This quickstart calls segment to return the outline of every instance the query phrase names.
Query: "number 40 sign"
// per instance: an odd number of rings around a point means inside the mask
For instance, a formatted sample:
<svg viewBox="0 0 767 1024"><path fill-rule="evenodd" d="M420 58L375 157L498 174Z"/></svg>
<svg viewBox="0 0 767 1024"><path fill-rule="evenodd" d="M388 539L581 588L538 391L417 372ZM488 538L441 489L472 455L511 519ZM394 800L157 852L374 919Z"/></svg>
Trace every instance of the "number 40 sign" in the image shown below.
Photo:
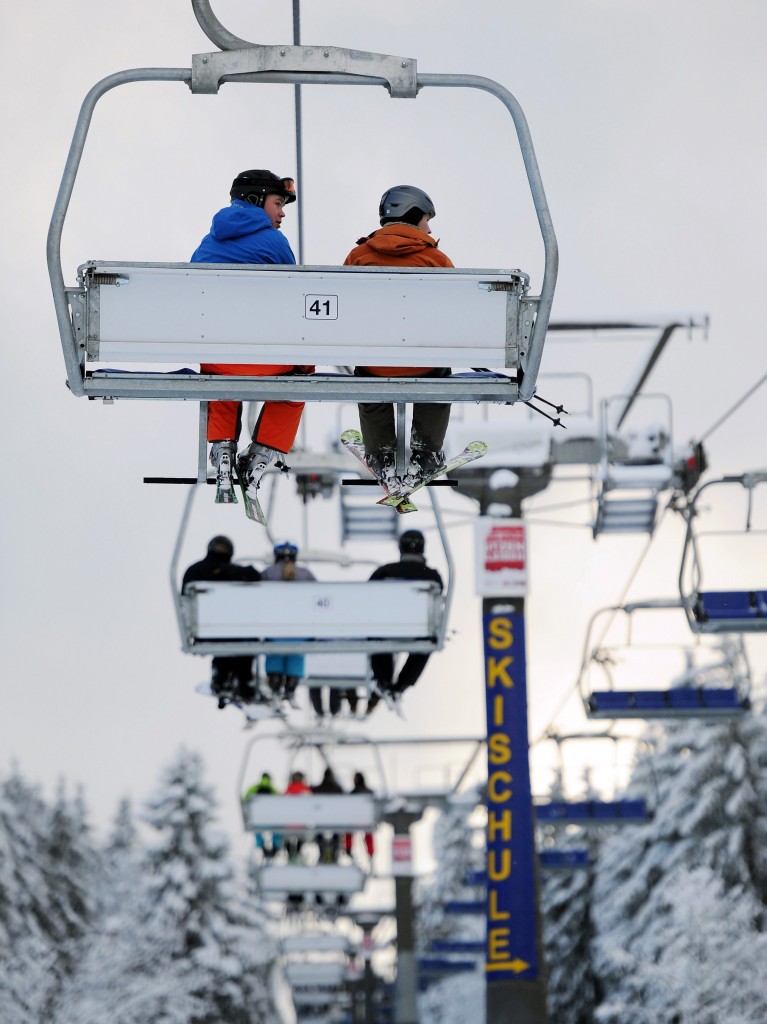
<svg viewBox="0 0 767 1024"><path fill-rule="evenodd" d="M335 295L325 295L307 294L305 297L305 318L309 320L316 320L323 319L334 320L338 319L338 297Z"/></svg>

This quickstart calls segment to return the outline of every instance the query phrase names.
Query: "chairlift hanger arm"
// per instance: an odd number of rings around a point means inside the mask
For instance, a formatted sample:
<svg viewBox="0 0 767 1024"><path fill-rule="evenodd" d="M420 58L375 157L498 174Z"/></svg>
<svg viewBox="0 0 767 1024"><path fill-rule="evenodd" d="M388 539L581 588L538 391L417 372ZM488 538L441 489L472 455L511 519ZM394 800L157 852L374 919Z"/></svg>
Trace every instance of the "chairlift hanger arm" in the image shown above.
<svg viewBox="0 0 767 1024"><path fill-rule="evenodd" d="M47 261L59 331L62 340L72 336L73 329L61 263L61 239L65 220L95 105L105 93L116 87L127 83L147 81L177 81L191 84L191 70L186 68L144 68L122 71L109 76L96 83L88 93L81 106L57 196L47 237ZM64 345L64 355L69 387L73 394L80 397L86 393L80 361L84 356L84 339L81 339L79 352Z"/></svg>

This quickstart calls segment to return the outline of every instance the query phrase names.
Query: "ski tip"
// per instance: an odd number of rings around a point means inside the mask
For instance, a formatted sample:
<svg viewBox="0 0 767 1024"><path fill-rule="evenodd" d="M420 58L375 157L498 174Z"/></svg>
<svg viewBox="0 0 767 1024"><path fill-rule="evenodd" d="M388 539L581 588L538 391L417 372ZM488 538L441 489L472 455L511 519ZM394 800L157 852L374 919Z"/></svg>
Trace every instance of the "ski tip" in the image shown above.
<svg viewBox="0 0 767 1024"><path fill-rule="evenodd" d="M473 441L466 446L468 451L482 453L484 454L488 449L487 443L483 441Z"/></svg>
<svg viewBox="0 0 767 1024"><path fill-rule="evenodd" d="M340 437L342 441L347 441L353 443L360 443L362 440L362 435L358 430L352 429L347 429L341 433Z"/></svg>

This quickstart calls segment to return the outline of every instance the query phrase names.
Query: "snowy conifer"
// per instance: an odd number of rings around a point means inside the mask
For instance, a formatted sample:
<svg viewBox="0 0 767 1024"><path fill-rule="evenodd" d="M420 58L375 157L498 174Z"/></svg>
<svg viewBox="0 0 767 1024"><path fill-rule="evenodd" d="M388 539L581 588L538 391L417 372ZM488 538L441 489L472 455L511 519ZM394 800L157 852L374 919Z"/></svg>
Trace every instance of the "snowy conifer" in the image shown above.
<svg viewBox="0 0 767 1024"><path fill-rule="evenodd" d="M766 982L761 970L743 970L724 949L744 949L744 938L760 949L765 899L765 842L767 838L767 807L764 800L767 727L764 715L755 715L724 724L695 719L655 730L655 755L638 765L635 782L650 786L657 800L653 822L623 830L603 845L595 888L594 919L597 936L594 946L595 968L606 993L595 1017L602 1024L642 1024L650 1018L657 1024L674 1024L680 1020L711 1021L758 1019ZM688 1016L693 976L717 978L716 986L706 986L694 1013ZM693 951L682 971L673 966L673 956L679 956L686 942Z"/></svg>
<svg viewBox="0 0 767 1024"><path fill-rule="evenodd" d="M56 952L50 941L51 924L44 875L44 833L48 810L38 790L26 784L15 771L0 787L0 1023L5 1024L38 1024L49 991L48 974L56 959Z"/></svg>
<svg viewBox="0 0 767 1024"><path fill-rule="evenodd" d="M597 840L583 829L570 825L547 825L539 830L538 848L548 850L588 850L591 863L587 868L576 868L559 871L541 871L541 910L547 981L547 1001L550 1018L558 1024L591 1024L596 999L594 978L591 967L590 944L592 938L591 907ZM556 777L550 795L550 800L561 800L565 798L561 777ZM586 783L587 787L586 798L596 798L587 774Z"/></svg>
<svg viewBox="0 0 767 1024"><path fill-rule="evenodd" d="M195 1024L250 1024L275 1017L269 994L269 978L275 951L264 930L264 919L257 903L236 881L225 837L212 828L215 806L211 790L204 783L200 756L182 750L166 772L160 787L148 803L146 818L156 834L147 860L153 923L174 932L170 966L181 974L185 991L200 1001L205 1011L195 1016Z"/></svg>

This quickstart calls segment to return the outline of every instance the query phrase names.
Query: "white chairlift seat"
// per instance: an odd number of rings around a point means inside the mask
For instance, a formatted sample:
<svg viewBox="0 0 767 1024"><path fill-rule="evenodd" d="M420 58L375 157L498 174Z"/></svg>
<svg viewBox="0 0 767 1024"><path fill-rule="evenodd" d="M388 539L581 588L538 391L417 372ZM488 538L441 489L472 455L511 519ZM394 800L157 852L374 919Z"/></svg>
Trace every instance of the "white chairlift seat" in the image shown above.
<svg viewBox="0 0 767 1024"><path fill-rule="evenodd" d="M350 946L350 939L345 935L334 932L305 932L300 934L288 935L282 940L280 949L283 954L306 953L348 953Z"/></svg>
<svg viewBox="0 0 767 1024"><path fill-rule="evenodd" d="M184 651L202 655L234 656L238 654L331 652L336 651L433 651L437 649L444 609L444 601L437 585L431 582L398 580L375 581L291 581L289 586L280 581L237 582L231 581L189 583L181 599L183 621L182 642Z"/></svg>
<svg viewBox="0 0 767 1024"><path fill-rule="evenodd" d="M263 864L257 874L257 884L260 891L265 894L295 894L314 893L353 894L363 890L367 876L364 871L355 864Z"/></svg>
<svg viewBox="0 0 767 1024"><path fill-rule="evenodd" d="M342 985L344 981L345 967L344 963L339 961L306 961L293 961L285 964L284 971L286 979L293 988L336 988Z"/></svg>
<svg viewBox="0 0 767 1024"><path fill-rule="evenodd" d="M70 293L77 333L89 362L152 366L158 363L274 363L332 365L352 365L361 361L389 366L489 366L517 371L531 332L537 300L527 297L529 278L520 271L393 268L187 264L89 263L79 269L80 290ZM210 397L201 381L184 376L173 382L166 374L154 387L171 385L183 397ZM290 398L291 379L282 379L284 397ZM123 387L119 376L112 386L116 393Z"/></svg>
<svg viewBox="0 0 767 1024"><path fill-rule="evenodd" d="M245 824L248 829L266 831L277 830L287 833L314 833L318 831L372 831L379 824L373 795L361 794L293 794L285 795L257 794L249 799L244 809Z"/></svg>
<svg viewBox="0 0 767 1024"><path fill-rule="evenodd" d="M364 687L369 690L373 683L369 660L364 654L348 653L335 655L313 654L307 656L305 666L305 676L303 682L308 688L326 687L345 690L352 688Z"/></svg>

